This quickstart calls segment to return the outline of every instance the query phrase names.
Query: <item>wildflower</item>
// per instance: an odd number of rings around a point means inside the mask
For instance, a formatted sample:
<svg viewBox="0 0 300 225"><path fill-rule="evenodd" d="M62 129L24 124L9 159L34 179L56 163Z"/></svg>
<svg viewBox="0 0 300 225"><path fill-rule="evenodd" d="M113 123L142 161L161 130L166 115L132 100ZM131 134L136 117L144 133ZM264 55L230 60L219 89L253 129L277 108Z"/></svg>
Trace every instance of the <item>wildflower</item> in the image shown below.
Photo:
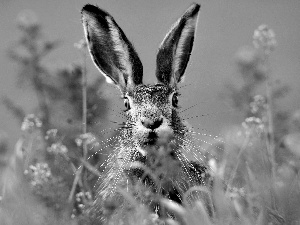
<svg viewBox="0 0 300 225"><path fill-rule="evenodd" d="M92 196L90 192L85 192L85 197L89 200L93 199L92 198Z"/></svg>
<svg viewBox="0 0 300 225"><path fill-rule="evenodd" d="M263 63L263 56L262 52L255 48L251 46L245 46L240 49L236 54L235 58L236 58L237 65L241 73L244 77L244 78L249 79L255 81L263 81L265 78L265 67Z"/></svg>
<svg viewBox="0 0 300 225"><path fill-rule="evenodd" d="M251 113L255 114L260 112L261 111L265 110L267 106L266 105L266 101L264 96L260 95L256 95L255 97L254 95L253 102L250 103L250 107Z"/></svg>
<svg viewBox="0 0 300 225"><path fill-rule="evenodd" d="M258 59L259 61L259 56L257 50L254 48L250 46L245 46L241 48L240 48L236 54L235 58L239 66L243 68L248 68L248 69L252 68L256 66Z"/></svg>
<svg viewBox="0 0 300 225"><path fill-rule="evenodd" d="M274 31L272 29L268 28L268 26L264 24L261 24L254 32L253 39L253 43L256 48L258 49L262 49L264 52L264 53L268 55L270 52L274 50L277 44Z"/></svg>
<svg viewBox="0 0 300 225"><path fill-rule="evenodd" d="M83 145L83 142L85 142L85 144L94 146L98 146L99 144L96 137L92 133L88 132L90 133L81 134L77 139L76 137L75 142L77 145L79 147Z"/></svg>
<svg viewBox="0 0 300 225"><path fill-rule="evenodd" d="M41 186L46 183L51 179L52 175L51 171L47 163L36 163L36 165L30 165L29 167L31 174L32 178L31 182L30 182L33 187Z"/></svg>
<svg viewBox="0 0 300 225"><path fill-rule="evenodd" d="M83 199L91 200L92 198L91 193L89 192L83 192L82 191L78 192L75 196L75 198L76 202L82 204L82 202L85 200Z"/></svg>
<svg viewBox="0 0 300 225"><path fill-rule="evenodd" d="M17 19L19 27L20 26L26 28L34 26L36 26L40 23L38 23L38 19L36 15L33 11L29 10L24 10L19 14Z"/></svg>
<svg viewBox="0 0 300 225"><path fill-rule="evenodd" d="M56 129L51 129L47 131L46 134L45 139L47 140L51 139L55 139L57 136L57 134L58 130Z"/></svg>
<svg viewBox="0 0 300 225"><path fill-rule="evenodd" d="M18 15L17 22L18 26L22 32L23 30L25 35L24 38L28 41L32 41L36 39L40 36L40 25L38 21L38 19L35 13L29 10L26 10L22 12Z"/></svg>
<svg viewBox="0 0 300 225"><path fill-rule="evenodd" d="M40 119L33 114L30 114L25 117L23 122L21 126L21 130L23 131L30 132L34 131L35 128L40 128L42 125L42 123Z"/></svg>
<svg viewBox="0 0 300 225"><path fill-rule="evenodd" d="M82 144L83 142L81 138L77 138L76 137L75 142L78 147L82 146Z"/></svg>
<svg viewBox="0 0 300 225"><path fill-rule="evenodd" d="M74 47L80 50L83 49L85 49L87 46L87 41L86 43L85 39L82 39L80 40L76 43L74 43Z"/></svg>
<svg viewBox="0 0 300 225"><path fill-rule="evenodd" d="M67 147L61 143L59 142L55 143L53 143L49 148L48 146L47 150L49 153L62 154L66 154L68 151Z"/></svg>
<svg viewBox="0 0 300 225"><path fill-rule="evenodd" d="M84 196L83 192L78 192L75 197L76 197L76 201L79 202L81 201L83 196Z"/></svg>
<svg viewBox="0 0 300 225"><path fill-rule="evenodd" d="M260 118L254 117L250 117L246 118L244 122L243 121L242 125L246 130L247 134L252 133L252 131L254 131L259 134L261 134L264 130L264 124Z"/></svg>

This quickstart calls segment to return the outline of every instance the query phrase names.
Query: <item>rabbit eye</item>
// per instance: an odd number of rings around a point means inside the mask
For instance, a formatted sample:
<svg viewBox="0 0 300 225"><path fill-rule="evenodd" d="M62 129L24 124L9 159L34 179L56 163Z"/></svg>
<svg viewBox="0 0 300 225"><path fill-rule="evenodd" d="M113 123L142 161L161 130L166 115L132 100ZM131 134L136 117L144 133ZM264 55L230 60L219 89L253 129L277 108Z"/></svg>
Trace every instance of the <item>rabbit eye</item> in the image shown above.
<svg viewBox="0 0 300 225"><path fill-rule="evenodd" d="M178 94L176 93L174 93L172 97L172 103L173 107L178 107Z"/></svg>
<svg viewBox="0 0 300 225"><path fill-rule="evenodd" d="M124 98L124 104L126 108L126 110L130 110L130 106L129 99L128 98Z"/></svg>

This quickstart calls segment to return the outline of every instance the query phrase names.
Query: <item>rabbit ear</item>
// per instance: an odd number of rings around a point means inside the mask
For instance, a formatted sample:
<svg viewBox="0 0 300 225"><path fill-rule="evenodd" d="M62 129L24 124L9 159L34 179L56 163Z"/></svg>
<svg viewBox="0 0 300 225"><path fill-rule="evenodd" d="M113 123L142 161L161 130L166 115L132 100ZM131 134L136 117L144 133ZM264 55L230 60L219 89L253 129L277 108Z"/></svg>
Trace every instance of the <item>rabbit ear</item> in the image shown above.
<svg viewBox="0 0 300 225"><path fill-rule="evenodd" d="M123 92L128 88L142 83L143 69L142 64L137 54L132 45L128 40L124 33L115 21L111 15L95 6L87 4L82 8L82 21L89 50L93 60L97 67L105 76L108 82L114 82Z"/></svg>
<svg viewBox="0 0 300 225"><path fill-rule="evenodd" d="M201 5L195 4L191 5L183 15L173 26L169 32L164 39L159 48L156 64L157 62L156 76L159 82L169 85L174 85L182 80L187 64L189 60L193 45L194 38L195 34L195 29L197 20L197 16Z"/></svg>

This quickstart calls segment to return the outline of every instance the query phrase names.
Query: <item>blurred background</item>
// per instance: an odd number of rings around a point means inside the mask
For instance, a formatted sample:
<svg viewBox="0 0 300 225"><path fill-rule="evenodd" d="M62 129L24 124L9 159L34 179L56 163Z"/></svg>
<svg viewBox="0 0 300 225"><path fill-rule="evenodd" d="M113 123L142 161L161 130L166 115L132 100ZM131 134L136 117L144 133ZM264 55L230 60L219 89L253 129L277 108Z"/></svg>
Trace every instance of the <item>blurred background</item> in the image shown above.
<svg viewBox="0 0 300 225"><path fill-rule="evenodd" d="M189 110L187 118L199 115L204 115L196 119L191 118L189 121L193 126L200 127L217 136L226 125L238 122L242 119L239 115L224 98L224 84L231 83L239 85L242 78L238 75L235 63L235 55L242 46L252 45L252 38L254 30L261 24L266 24L275 31L278 44L270 60L272 71L272 79L287 84L291 90L286 97L280 101L280 106L290 110L299 109L300 81L299 71L300 45L300 31L298 22L300 17L300 2L296 0L257 0L249 1L231 0L225 1L221 0L207 1L197 1L202 5L197 28L197 34L191 59L186 74L181 103L183 108L198 104ZM42 63L50 67L60 65L71 64L79 61L80 55L74 44L84 37L80 18L80 11L82 6L88 2L81 0L57 0L49 1L19 0L0 0L0 26L1 30L0 55L1 78L0 97L7 96L25 109L26 114L31 113L33 108L38 102L29 87L21 87L17 85L18 65L8 57L8 51L17 41L21 34L17 27L19 16L23 13L29 12L35 15L37 21L43 28L43 34L47 40L60 40L59 46L44 58ZM113 0L109 1L89 1L111 13L133 43L144 65L144 81L150 83L155 82L155 56L157 48L171 25L191 3L187 1L154 1ZM0 129L6 133L9 138L10 145L14 145L20 134L20 125L11 113L2 105L0 109ZM98 73L88 57L87 64L89 76L98 76ZM111 100L115 100L119 93L110 91L105 97ZM111 89L108 85L104 85L102 90Z"/></svg>
<svg viewBox="0 0 300 225"><path fill-rule="evenodd" d="M82 141L91 140L88 144L102 143L104 148L109 150L112 132L122 120L120 113L124 108L119 91L111 85L106 84L81 45L83 34L80 11L83 5L87 3L95 4L109 12L115 19L135 47L143 63L145 83L155 83L155 60L157 49L170 27L192 2L179 0L149 1L119 0L102 1L66 0L0 0L0 66L1 70L0 93L0 192L0 205L3 198L5 203L0 209L0 224L6 217L4 224L39 224L49 217L47 206L55 211L46 224L76 224L55 220L58 214L64 218L60 209L65 207L66 201L76 206L66 212L81 215L82 211L78 206L84 201L80 197L77 203L77 194L90 189L79 187L74 180L75 169L82 163ZM264 132L272 135L276 144L275 151L286 150L286 143L299 155L300 119L300 74L300 0L205 0L197 1L201 6L193 51L185 75L185 82L180 85L180 102L182 115L200 136L200 143L212 146L216 136L233 136L230 143L238 132L229 128L242 123L247 118L259 118L262 120L248 120L248 125L254 122L267 127ZM96 136L82 136L82 98L81 76L85 68L87 73L87 108L88 132ZM262 24L267 24L271 31L262 27L256 37L256 42L262 35L268 35L272 52L267 57L257 48L253 46L254 31ZM40 207L37 203L36 196L42 197L46 206ZM102 159L102 155L90 164L98 168ZM274 124L270 125L265 112L273 114ZM268 81L271 88L269 97L265 86ZM26 184L30 185L36 195L31 194ZM31 115L22 123L24 116L34 113L37 117ZM205 135L211 135L212 139L202 140ZM261 107L261 111L252 109L254 106ZM293 137L288 133L297 133ZM207 147L198 147L197 151ZM20 189L18 183L24 185ZM95 181L94 176L89 181Z"/></svg>

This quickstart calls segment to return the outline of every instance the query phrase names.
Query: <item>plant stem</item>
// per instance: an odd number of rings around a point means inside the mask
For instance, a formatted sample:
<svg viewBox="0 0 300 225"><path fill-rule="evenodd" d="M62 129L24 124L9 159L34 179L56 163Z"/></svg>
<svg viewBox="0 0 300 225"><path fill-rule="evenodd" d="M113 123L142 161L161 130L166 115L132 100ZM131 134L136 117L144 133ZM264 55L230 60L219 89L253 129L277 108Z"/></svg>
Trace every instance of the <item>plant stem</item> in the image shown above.
<svg viewBox="0 0 300 225"><path fill-rule="evenodd" d="M38 47L36 42L34 41L30 41L32 42L29 42L27 47L32 57L31 58L31 65L33 70L32 77L32 82L38 101L39 108L41 113L42 113L43 130L44 134L46 133L49 127L49 111L47 103L47 98L45 92L43 83L41 77L44 72L45 74L45 71L40 62L41 60L41 56L38 51Z"/></svg>
<svg viewBox="0 0 300 225"><path fill-rule="evenodd" d="M274 152L275 148L275 144L274 129L273 119L272 108L273 110L272 103L272 86L270 80L269 73L267 74L266 93L268 106L267 108L268 128L267 143L267 147L270 161L271 165L272 175L274 179L276 174L275 169L275 165L276 167Z"/></svg>
<svg viewBox="0 0 300 225"><path fill-rule="evenodd" d="M82 75L82 111L82 133L83 135L87 133L87 83L86 68L85 53L83 52L83 56ZM72 186L70 194L68 200L69 204L72 200L76 189L76 187L81 178L82 185L85 185L86 178L86 174L84 169L84 165L82 163L78 169L75 176ZM84 162L87 158L87 144L85 139L83 139L82 146L82 153ZM83 174L84 178L82 176Z"/></svg>
<svg viewBox="0 0 300 225"><path fill-rule="evenodd" d="M246 134L246 139L245 139L241 148L237 156L237 161L236 165L231 173L231 174L228 181L225 194L227 195L229 191L229 188L231 188L232 184L238 169L240 161L242 160L240 159L243 153L247 147L250 141L250 134Z"/></svg>
<svg viewBox="0 0 300 225"><path fill-rule="evenodd" d="M81 166L76 172L76 173L73 183L68 199L68 202L71 203L76 189L78 183L80 179L80 176L82 172L83 167Z"/></svg>
<svg viewBox="0 0 300 225"><path fill-rule="evenodd" d="M84 134L84 136L87 132L87 82L86 63L86 57L84 49L83 48L82 55L83 59L82 60L83 63L82 68L82 110L82 134ZM87 169L86 171L83 164L82 167L82 180L83 186L87 189L89 189L87 179ZM87 141L88 140L84 139L82 147L83 149L83 160L86 161L87 159L88 152L87 147ZM86 201L85 196L84 194L84 201Z"/></svg>
<svg viewBox="0 0 300 225"><path fill-rule="evenodd" d="M83 58L82 75L82 111L82 134L86 134L87 132L87 83L86 66L86 60L85 53L81 53L83 54ZM83 159L86 160L87 154L87 145L85 140L83 143Z"/></svg>
<svg viewBox="0 0 300 225"><path fill-rule="evenodd" d="M275 140L274 131L273 116L272 109L273 111L272 91L272 87L270 79L270 67L267 65L268 66L267 75L266 89L267 105L268 105L267 110L268 127L267 138L267 149L271 166L271 175L272 175L271 179L273 182L276 177L276 170L275 166L276 166L274 151L275 151ZM274 197L272 193L273 192L272 188L274 187L270 186L270 191L272 207L275 210L277 210L275 197ZM267 58L265 63L267 64Z"/></svg>

